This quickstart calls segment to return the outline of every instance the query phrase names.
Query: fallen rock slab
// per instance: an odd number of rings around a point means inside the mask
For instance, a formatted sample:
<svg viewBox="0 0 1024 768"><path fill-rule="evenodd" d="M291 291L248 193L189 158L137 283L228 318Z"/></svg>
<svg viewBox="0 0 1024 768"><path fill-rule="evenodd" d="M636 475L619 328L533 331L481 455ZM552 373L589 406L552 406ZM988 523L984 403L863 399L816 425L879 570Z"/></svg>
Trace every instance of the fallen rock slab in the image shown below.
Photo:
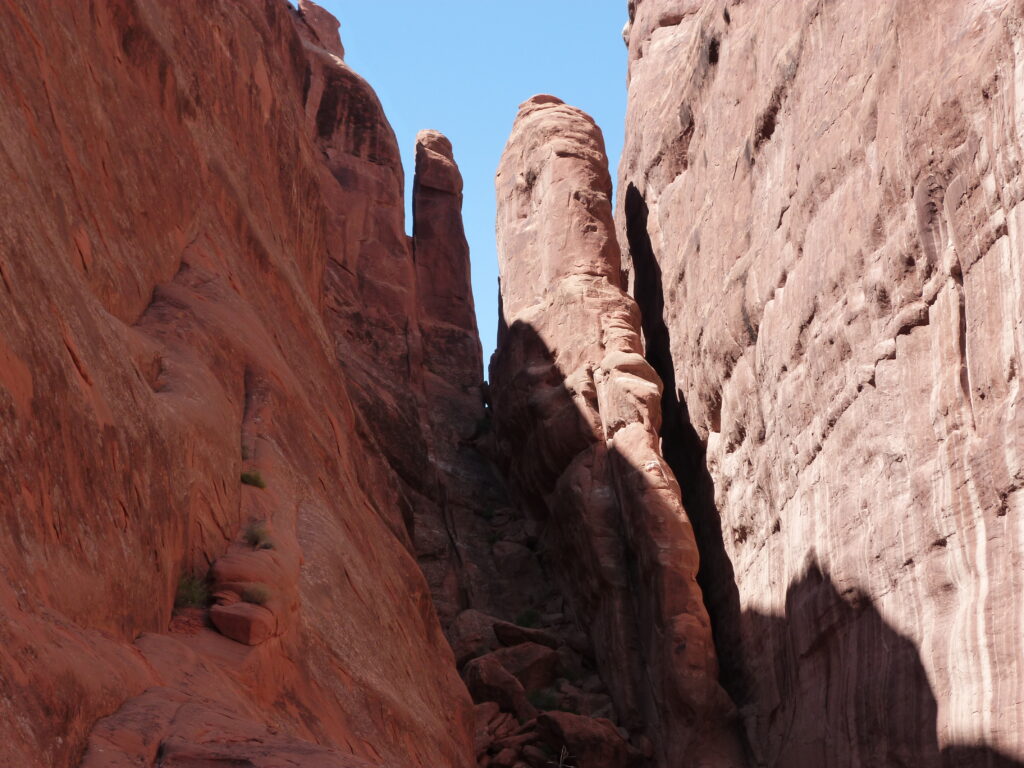
<svg viewBox="0 0 1024 768"><path fill-rule="evenodd" d="M274 613L261 606L245 602L236 602L229 605L215 605L210 610L210 618L215 627L228 638L247 645L254 646L261 644L274 635L276 627Z"/></svg>

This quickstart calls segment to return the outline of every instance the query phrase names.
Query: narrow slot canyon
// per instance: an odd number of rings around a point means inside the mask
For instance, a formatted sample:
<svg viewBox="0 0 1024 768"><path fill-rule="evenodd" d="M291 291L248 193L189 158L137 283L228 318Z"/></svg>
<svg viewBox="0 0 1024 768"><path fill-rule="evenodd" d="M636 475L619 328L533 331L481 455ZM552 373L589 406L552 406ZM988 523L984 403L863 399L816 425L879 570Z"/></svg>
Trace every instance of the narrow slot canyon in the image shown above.
<svg viewBox="0 0 1024 768"><path fill-rule="evenodd" d="M1024 7L1019 3L627 0L610 26L605 9L469 4L455 12L400 0L391 8L281 0L98 0L85 4L15 0L0 5L0 658L0 768L1024 768L1024 410L1019 377L1024 346ZM605 73L605 37L613 38L624 71ZM445 132L412 123L441 115Z"/></svg>

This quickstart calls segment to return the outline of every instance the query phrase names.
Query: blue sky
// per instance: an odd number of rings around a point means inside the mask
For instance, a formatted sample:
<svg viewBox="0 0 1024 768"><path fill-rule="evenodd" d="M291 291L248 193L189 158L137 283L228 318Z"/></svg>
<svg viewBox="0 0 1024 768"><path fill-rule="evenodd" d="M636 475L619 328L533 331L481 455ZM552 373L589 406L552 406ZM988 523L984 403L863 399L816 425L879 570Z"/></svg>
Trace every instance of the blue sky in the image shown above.
<svg viewBox="0 0 1024 768"><path fill-rule="evenodd" d="M620 35L626 19L626 0L372 0L317 0L339 20L348 63L374 86L397 134L405 164L407 209L410 201L415 134L421 129L438 129L450 138L465 180L464 221L471 252L475 300L486 365L493 350L497 326L497 268L494 229L495 213L494 176L519 104L536 93L551 93L589 112L603 129L613 173L621 153L625 103L626 51Z"/></svg>

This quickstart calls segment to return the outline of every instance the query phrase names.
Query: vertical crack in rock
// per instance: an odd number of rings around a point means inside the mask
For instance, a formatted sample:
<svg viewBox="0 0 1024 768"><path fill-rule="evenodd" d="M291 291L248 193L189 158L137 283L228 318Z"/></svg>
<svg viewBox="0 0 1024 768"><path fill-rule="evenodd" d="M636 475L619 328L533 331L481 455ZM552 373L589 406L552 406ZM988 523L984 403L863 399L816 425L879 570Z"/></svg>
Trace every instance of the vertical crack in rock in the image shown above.
<svg viewBox="0 0 1024 768"><path fill-rule="evenodd" d="M624 207L627 244L633 269L634 295L640 310L646 358L663 383L661 433L661 449L680 486L683 505L692 524L700 556L700 566L697 577L709 615L720 667L720 679L723 686L737 704L743 704L747 697L741 640L739 597L732 564L724 545L720 516L715 504L713 480L706 465L706 449L690 422L686 406L677 387L669 330L664 319L664 300L661 270L654 252L648 229L648 206L637 188L631 183L627 185Z"/></svg>

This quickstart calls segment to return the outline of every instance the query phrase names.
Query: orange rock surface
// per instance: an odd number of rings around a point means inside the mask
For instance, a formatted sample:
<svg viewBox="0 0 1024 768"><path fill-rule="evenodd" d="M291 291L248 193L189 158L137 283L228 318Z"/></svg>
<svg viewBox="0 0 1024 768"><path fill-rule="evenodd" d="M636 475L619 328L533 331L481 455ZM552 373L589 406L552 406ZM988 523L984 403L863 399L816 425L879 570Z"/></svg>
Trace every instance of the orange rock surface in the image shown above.
<svg viewBox="0 0 1024 768"><path fill-rule="evenodd" d="M462 215L463 180L450 141L432 129L416 137L411 236L406 234L403 169L396 137L371 86L346 64L337 20L309 0L93 0L89 3L6 0L0 13L0 768L203 768L220 764L261 768L746 768L1020 768L1024 763L1022 356L1024 352L1024 4L1018 1L628 0L629 105L615 209L602 134L589 115L549 95L522 104L496 178L502 327L485 385Z"/></svg>
<svg viewBox="0 0 1024 768"><path fill-rule="evenodd" d="M151 763L192 765L215 757L276 766L275 750L308 765L471 766L474 713L437 620L404 520L426 427L398 371L418 360L416 270L403 222L402 173L395 138L370 87L344 63L333 20L305 0L297 12L278 0L204 4L114 0L91 3L40 3L17 0L0 8L0 295L0 492L4 499L0 544L0 764L43 768ZM171 624L181 576L196 573L200 585L212 568L211 586L250 646L227 639L202 621ZM265 523L270 539L253 546L248 530Z"/></svg>

